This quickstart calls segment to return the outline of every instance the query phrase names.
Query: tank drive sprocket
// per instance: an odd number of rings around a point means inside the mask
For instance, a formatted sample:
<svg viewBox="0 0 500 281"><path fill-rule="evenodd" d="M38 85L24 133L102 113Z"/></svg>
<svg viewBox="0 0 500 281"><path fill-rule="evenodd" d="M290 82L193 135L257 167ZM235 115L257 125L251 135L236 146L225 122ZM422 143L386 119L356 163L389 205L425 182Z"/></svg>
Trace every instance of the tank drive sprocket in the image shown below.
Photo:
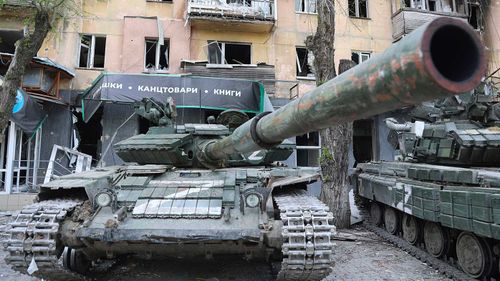
<svg viewBox="0 0 500 281"><path fill-rule="evenodd" d="M312 281L321 280L330 273L332 266L332 253L333 247L332 238L335 234L336 227L333 224L333 216L328 207L316 198L309 195L303 190L292 190L279 194L274 198L280 212L280 217L283 223L282 235L283 239L282 250L282 254L283 258L280 270L277 274L277 280L292 280Z"/></svg>

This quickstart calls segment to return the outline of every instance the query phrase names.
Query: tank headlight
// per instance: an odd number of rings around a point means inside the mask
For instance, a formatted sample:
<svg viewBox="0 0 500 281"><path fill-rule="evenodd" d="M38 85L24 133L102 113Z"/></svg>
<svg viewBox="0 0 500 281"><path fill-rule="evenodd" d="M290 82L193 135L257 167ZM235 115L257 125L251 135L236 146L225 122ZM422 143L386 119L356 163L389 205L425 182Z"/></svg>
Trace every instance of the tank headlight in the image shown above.
<svg viewBox="0 0 500 281"><path fill-rule="evenodd" d="M254 193L250 193L252 194L247 195L245 199L246 205L251 208L253 208L259 206L260 200L260 196Z"/></svg>
<svg viewBox="0 0 500 281"><path fill-rule="evenodd" d="M101 207L105 207L111 205L112 201L112 195L106 192L97 193L94 200L96 204Z"/></svg>

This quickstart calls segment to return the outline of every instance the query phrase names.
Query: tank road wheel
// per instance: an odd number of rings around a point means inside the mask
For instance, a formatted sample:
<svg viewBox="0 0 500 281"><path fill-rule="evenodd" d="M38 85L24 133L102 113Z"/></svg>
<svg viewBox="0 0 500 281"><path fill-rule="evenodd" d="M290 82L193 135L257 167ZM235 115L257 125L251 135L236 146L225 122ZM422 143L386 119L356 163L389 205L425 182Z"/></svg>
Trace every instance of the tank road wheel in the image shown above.
<svg viewBox="0 0 500 281"><path fill-rule="evenodd" d="M427 221L424 226L424 241L426 249L428 253L435 257L440 257L446 254L449 248L449 240L447 232L439 225L436 223Z"/></svg>
<svg viewBox="0 0 500 281"><path fill-rule="evenodd" d="M388 207L387 207L384 212L384 218L385 228L389 233L394 234L395 234L399 231L400 221L398 214L395 209Z"/></svg>
<svg viewBox="0 0 500 281"><path fill-rule="evenodd" d="M91 263L89 259L87 257L81 250L77 250L67 247L65 247L62 256L63 254L63 266L67 269L81 274L85 274L89 270Z"/></svg>
<svg viewBox="0 0 500 281"><path fill-rule="evenodd" d="M420 239L420 226L416 218L410 215L406 214L404 214L402 222L402 226L403 238L408 242L413 245L417 244L417 243Z"/></svg>
<svg viewBox="0 0 500 281"><path fill-rule="evenodd" d="M461 232L457 239L456 248L458 262L461 268L469 275L474 278L477 278L489 275L492 268L493 257L491 249L487 243L484 240L472 233L466 232Z"/></svg>
<svg viewBox="0 0 500 281"><path fill-rule="evenodd" d="M383 214L381 205L376 202L371 202L370 207L370 216L372 221L375 225L379 226L381 225L383 221L382 218L382 214Z"/></svg>

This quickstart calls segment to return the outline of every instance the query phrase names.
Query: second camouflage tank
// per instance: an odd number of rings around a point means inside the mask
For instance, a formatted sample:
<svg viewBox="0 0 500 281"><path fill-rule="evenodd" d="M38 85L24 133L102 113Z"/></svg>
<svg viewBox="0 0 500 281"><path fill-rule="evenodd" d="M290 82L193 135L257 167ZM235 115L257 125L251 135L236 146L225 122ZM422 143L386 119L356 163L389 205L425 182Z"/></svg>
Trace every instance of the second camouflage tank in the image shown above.
<svg viewBox="0 0 500 281"><path fill-rule="evenodd" d="M414 122L399 123L393 118L386 119L386 124L391 130L389 140L400 152L400 161L375 162L358 164L354 177L357 193L366 200L370 209L372 222L385 228L390 233L396 235L400 234L408 243L418 246L422 245L430 255L448 260L453 259L465 273L474 278L499 278L500 219L500 91L489 81L476 88L473 92L455 96L418 106L408 113Z"/></svg>

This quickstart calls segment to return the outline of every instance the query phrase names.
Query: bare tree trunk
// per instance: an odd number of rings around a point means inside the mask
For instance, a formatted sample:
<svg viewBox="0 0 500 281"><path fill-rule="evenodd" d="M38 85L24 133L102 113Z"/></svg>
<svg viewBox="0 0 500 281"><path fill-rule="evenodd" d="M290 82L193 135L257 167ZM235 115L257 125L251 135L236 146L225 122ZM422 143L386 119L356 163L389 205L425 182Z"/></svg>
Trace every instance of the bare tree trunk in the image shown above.
<svg viewBox="0 0 500 281"><path fill-rule="evenodd" d="M7 127L15 100L17 90L21 85L23 76L28 65L41 47L46 36L51 27L50 22L50 15L46 10L38 9L34 17L34 30L21 39L17 42L14 56L10 64L4 79L3 87L0 87L0 132Z"/></svg>
<svg viewBox="0 0 500 281"><path fill-rule="evenodd" d="M348 153L350 144L352 140L352 122L343 124L335 124L330 128L320 131L320 135L322 142L322 155L320 161L323 177L323 185L321 193L321 200L329 206L335 217L335 223L338 228L348 228L350 225L350 211L348 191ZM317 30L314 36L309 36L306 41L306 45L313 53L315 57L314 66L317 84L318 86L336 76L335 69L334 59L335 11L334 0L320 0L318 3L318 25ZM341 63L343 70L346 65Z"/></svg>

